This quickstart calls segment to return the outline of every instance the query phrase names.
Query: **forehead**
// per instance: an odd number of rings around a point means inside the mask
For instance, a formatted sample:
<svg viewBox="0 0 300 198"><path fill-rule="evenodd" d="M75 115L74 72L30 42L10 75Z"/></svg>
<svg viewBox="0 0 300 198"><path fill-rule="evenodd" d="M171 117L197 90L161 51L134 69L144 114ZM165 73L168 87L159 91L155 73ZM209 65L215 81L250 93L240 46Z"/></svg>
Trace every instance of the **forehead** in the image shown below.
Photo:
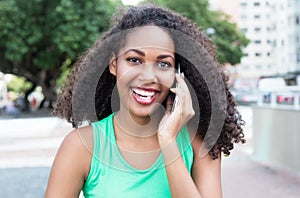
<svg viewBox="0 0 300 198"><path fill-rule="evenodd" d="M143 48L147 47L148 49L149 47L154 48L163 49L167 51L174 52L175 50L174 42L173 40L166 30L156 26L142 26L144 27L135 28L131 30L130 31L127 35L126 37L125 44L122 51L124 50L125 51L129 49Z"/></svg>

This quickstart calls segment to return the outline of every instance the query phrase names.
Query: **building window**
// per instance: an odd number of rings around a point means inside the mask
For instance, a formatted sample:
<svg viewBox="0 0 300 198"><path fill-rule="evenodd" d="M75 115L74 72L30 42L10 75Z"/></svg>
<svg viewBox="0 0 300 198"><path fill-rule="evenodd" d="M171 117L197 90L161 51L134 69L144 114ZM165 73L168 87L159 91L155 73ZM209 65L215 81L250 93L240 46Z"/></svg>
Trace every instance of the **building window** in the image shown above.
<svg viewBox="0 0 300 198"><path fill-rule="evenodd" d="M284 40L281 40L281 45L284 46Z"/></svg>
<svg viewBox="0 0 300 198"><path fill-rule="evenodd" d="M300 23L300 17L298 16L296 16L296 24L299 25Z"/></svg>
<svg viewBox="0 0 300 198"><path fill-rule="evenodd" d="M257 44L261 44L261 40L255 40L254 43Z"/></svg>
<svg viewBox="0 0 300 198"><path fill-rule="evenodd" d="M260 15L254 15L254 19L260 19Z"/></svg>
<svg viewBox="0 0 300 198"><path fill-rule="evenodd" d="M248 29L246 28L241 28L241 30L243 33L247 33Z"/></svg>
<svg viewBox="0 0 300 198"><path fill-rule="evenodd" d="M260 52L256 52L255 55L256 57L260 57L261 55L261 53Z"/></svg>
<svg viewBox="0 0 300 198"><path fill-rule="evenodd" d="M249 65L243 65L242 69L243 67L243 70L249 70Z"/></svg>
<svg viewBox="0 0 300 198"><path fill-rule="evenodd" d="M270 52L267 52L267 56L269 57L270 56Z"/></svg>
<svg viewBox="0 0 300 198"><path fill-rule="evenodd" d="M260 6L260 2L254 2L254 6Z"/></svg>
<svg viewBox="0 0 300 198"><path fill-rule="evenodd" d="M271 40L267 40L267 44L271 44L272 43Z"/></svg>
<svg viewBox="0 0 300 198"><path fill-rule="evenodd" d="M248 53L244 53L243 55L244 57L248 57L250 55Z"/></svg>
<svg viewBox="0 0 300 198"><path fill-rule="evenodd" d="M262 67L262 65L256 65L255 68L257 69L261 69Z"/></svg>
<svg viewBox="0 0 300 198"><path fill-rule="evenodd" d="M261 30L261 28L259 27L255 27L254 30L256 32L260 32Z"/></svg>
<svg viewBox="0 0 300 198"><path fill-rule="evenodd" d="M247 19L247 15L241 15L241 17L239 17L243 20L246 20Z"/></svg>
<svg viewBox="0 0 300 198"><path fill-rule="evenodd" d="M242 2L239 4L243 7L246 7L247 6L247 2Z"/></svg>

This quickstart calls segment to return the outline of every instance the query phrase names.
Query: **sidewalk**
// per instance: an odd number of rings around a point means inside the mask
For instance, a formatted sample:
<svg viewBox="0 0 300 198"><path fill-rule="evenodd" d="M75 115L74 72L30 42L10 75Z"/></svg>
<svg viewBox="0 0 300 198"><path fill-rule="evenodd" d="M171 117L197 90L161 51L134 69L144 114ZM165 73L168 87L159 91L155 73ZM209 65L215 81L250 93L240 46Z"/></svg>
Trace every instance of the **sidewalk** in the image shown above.
<svg viewBox="0 0 300 198"><path fill-rule="evenodd" d="M43 108L44 109L35 110L37 111L25 112L20 112L20 115L17 117L15 117L11 115L9 115L3 110L0 111L0 120L7 119L12 119L29 118L36 118L47 117L51 117L51 113L52 111L51 109Z"/></svg>
<svg viewBox="0 0 300 198"><path fill-rule="evenodd" d="M18 121L18 119L12 120L7 117L0 116L0 121L2 121L2 129L0 125L0 137L0 146L7 149L7 151L0 150L0 156L4 161L10 160L11 162L20 164L20 160L27 160L32 156L33 159L41 159L41 163L34 161L26 167L16 166L16 168L0 168L0 197L13 198L19 197L38 198L42 197L46 186L52 160L58 147L64 136L71 128L64 122L59 122L47 117L49 112L37 112L29 118L22 114L19 120L21 129L33 125L30 123L39 123L39 128L49 128L45 123L53 125L51 130L42 132L38 129L34 128L25 133L17 133L19 130L7 132L13 127L8 128L6 123L13 121ZM254 161L249 153L251 153L251 134L246 145L237 145L229 157L222 157L222 181L224 198L295 198L299 197L300 191L300 177L292 173L273 167L262 164ZM46 117L43 119L37 118L38 114L42 114ZM45 166L41 166L38 164L45 164ZM50 153L47 149L51 149ZM43 159L46 155L47 159Z"/></svg>
<svg viewBox="0 0 300 198"><path fill-rule="evenodd" d="M50 167L58 148L66 134L72 130L71 126L72 125L61 119L47 116L46 112L35 112L34 114L30 114L30 117L24 115L19 118L13 119L9 119L8 117L2 118L0 115L0 169L11 168L15 168Z"/></svg>
<svg viewBox="0 0 300 198"><path fill-rule="evenodd" d="M254 161L251 156L247 154L243 151L242 146L238 146L232 153L229 157L223 157L222 166L222 172L223 192L224 198L299 198L300 192L300 176L282 169L280 169L273 167Z"/></svg>

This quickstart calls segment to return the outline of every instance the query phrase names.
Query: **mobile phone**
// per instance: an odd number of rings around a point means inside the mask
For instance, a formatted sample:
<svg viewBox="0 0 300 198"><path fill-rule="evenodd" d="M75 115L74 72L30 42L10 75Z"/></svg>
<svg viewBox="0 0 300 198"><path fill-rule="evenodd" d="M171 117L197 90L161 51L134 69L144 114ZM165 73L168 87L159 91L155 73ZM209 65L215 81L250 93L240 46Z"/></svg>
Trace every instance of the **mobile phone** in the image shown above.
<svg viewBox="0 0 300 198"><path fill-rule="evenodd" d="M176 94L175 96L171 110L171 112L173 112L175 108L175 106L178 101L178 97ZM178 67L177 74L181 75L180 66L180 64L178 64ZM178 83L177 81L175 86L176 86L177 89L178 85Z"/></svg>

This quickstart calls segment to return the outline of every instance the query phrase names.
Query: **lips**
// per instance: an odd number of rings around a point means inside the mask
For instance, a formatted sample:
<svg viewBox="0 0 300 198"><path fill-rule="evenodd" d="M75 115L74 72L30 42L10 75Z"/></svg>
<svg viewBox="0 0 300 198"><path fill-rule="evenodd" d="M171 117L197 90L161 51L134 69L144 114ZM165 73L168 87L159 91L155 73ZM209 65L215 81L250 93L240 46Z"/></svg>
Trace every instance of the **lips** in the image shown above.
<svg viewBox="0 0 300 198"><path fill-rule="evenodd" d="M132 91L132 95L133 97L136 101L137 102L145 105L150 104L154 101L156 97L159 92L157 90L150 88L133 88Z"/></svg>

